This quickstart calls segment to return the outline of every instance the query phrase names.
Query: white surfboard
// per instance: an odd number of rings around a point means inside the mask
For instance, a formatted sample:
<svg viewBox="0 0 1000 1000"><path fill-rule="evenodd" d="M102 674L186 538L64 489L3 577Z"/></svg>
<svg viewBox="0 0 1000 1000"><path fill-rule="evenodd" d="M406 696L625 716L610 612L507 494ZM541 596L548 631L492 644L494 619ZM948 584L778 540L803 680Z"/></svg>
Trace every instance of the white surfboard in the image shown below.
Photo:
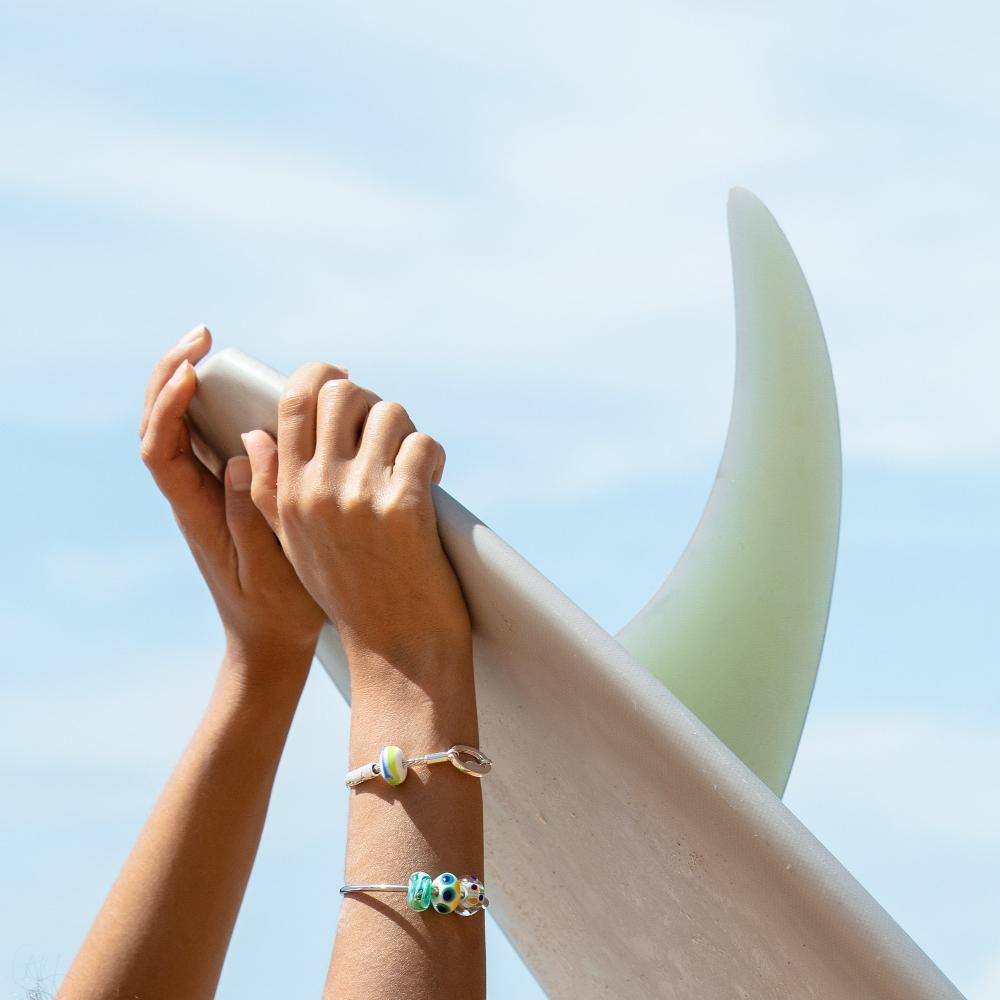
<svg viewBox="0 0 1000 1000"><path fill-rule="evenodd" d="M825 345L807 285L783 235L766 209L749 192L735 191L730 200L730 228L736 286L737 362L733 414L719 475L702 519L675 572L616 640L444 490L433 487L441 538L463 586L473 620L481 743L496 764L483 786L491 912L543 987L553 998L667 997L679 1000L814 998L829 1000L960 998L960 994L920 949L780 801L804 721L825 630L839 527L840 457L835 401ZM283 376L236 350L225 350L202 361L190 416L200 436L199 455L218 472L224 459L244 452L238 433L261 426L275 434ZM336 633L324 628L317 655L348 700L350 682Z"/></svg>

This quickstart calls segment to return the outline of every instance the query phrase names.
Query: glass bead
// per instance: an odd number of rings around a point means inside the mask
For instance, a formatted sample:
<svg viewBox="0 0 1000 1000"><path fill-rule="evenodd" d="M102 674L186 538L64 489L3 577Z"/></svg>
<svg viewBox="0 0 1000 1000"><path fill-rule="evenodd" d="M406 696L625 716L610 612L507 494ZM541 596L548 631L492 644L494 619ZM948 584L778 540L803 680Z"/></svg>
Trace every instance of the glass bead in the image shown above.
<svg viewBox="0 0 1000 1000"><path fill-rule="evenodd" d="M402 783L406 778L408 767L404 762L405 756L401 748L394 746L385 746L381 752L378 763L381 776L388 784L394 786Z"/></svg>
<svg viewBox="0 0 1000 1000"><path fill-rule="evenodd" d="M450 913L455 911L461 903L461 888L455 874L445 872L437 876L433 881L433 888L437 890L434 896L434 909L441 913Z"/></svg>
<svg viewBox="0 0 1000 1000"><path fill-rule="evenodd" d="M407 904L416 911L422 911L427 909L431 903L432 877L426 872L415 872L410 876L407 893Z"/></svg>

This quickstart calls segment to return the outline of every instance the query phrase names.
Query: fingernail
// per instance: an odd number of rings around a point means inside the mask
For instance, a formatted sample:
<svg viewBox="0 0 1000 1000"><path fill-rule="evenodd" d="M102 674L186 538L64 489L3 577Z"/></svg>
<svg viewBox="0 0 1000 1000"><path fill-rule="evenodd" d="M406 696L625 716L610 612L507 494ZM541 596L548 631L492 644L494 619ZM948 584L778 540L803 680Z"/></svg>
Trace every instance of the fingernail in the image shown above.
<svg viewBox="0 0 1000 1000"><path fill-rule="evenodd" d="M186 377L188 369L194 367L185 359L177 368L169 380L171 385L180 385Z"/></svg>
<svg viewBox="0 0 1000 1000"><path fill-rule="evenodd" d="M181 341L181 345L188 346L193 344L203 337L207 330L206 326L202 325L189 332Z"/></svg>
<svg viewBox="0 0 1000 1000"><path fill-rule="evenodd" d="M229 476L232 489L239 492L245 492L250 489L252 478L252 469L248 458L244 456L238 456L230 459L228 465Z"/></svg>
<svg viewBox="0 0 1000 1000"><path fill-rule="evenodd" d="M254 446L252 445L253 437L257 433L256 429L248 432L243 432L240 436L248 456Z"/></svg>

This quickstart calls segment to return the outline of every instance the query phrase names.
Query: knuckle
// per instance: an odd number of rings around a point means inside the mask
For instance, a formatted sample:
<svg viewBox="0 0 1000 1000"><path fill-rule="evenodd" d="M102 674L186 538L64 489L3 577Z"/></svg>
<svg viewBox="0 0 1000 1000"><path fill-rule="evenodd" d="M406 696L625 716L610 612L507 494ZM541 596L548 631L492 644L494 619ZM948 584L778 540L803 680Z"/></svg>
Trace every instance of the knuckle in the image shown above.
<svg viewBox="0 0 1000 1000"><path fill-rule="evenodd" d="M330 366L320 361L315 360L306 362L302 365L294 372L289 381L296 384L303 383L310 383L315 381L317 376L325 372Z"/></svg>
<svg viewBox="0 0 1000 1000"><path fill-rule="evenodd" d="M279 491L275 506L279 521L286 524L300 523L304 518L303 502L296 496L283 491Z"/></svg>
<svg viewBox="0 0 1000 1000"><path fill-rule="evenodd" d="M251 478L250 492L251 499L258 508L263 508L268 505L269 491L262 480L258 477Z"/></svg>
<svg viewBox="0 0 1000 1000"><path fill-rule="evenodd" d="M314 361L309 363L305 366L312 377L318 380L322 378L329 379L341 379L345 373L345 369L331 364L327 362Z"/></svg>
<svg viewBox="0 0 1000 1000"><path fill-rule="evenodd" d="M139 455L141 460L147 467L152 469L157 464L156 455L151 442L148 437L144 437L140 440L139 449Z"/></svg>
<svg viewBox="0 0 1000 1000"><path fill-rule="evenodd" d="M155 364L152 372L151 383L155 383L159 384L167 381L174 372L178 366L178 357L181 352L174 346L164 354Z"/></svg>
<svg viewBox="0 0 1000 1000"><path fill-rule="evenodd" d="M363 479L357 478L352 478L340 484L337 492L336 503L339 513L345 517L356 519L363 519L372 515L375 511L374 499L371 491Z"/></svg>
<svg viewBox="0 0 1000 1000"><path fill-rule="evenodd" d="M310 394L304 389L289 386L280 396L278 410L280 419L296 418L300 416L306 411L309 404Z"/></svg>
<svg viewBox="0 0 1000 1000"><path fill-rule="evenodd" d="M302 506L306 499L308 492L299 475L285 476L284 481L278 485L278 499L286 510L293 510Z"/></svg>
<svg viewBox="0 0 1000 1000"><path fill-rule="evenodd" d="M319 391L320 395L333 401L351 396L358 387L355 384L344 378L331 378L321 384Z"/></svg>
<svg viewBox="0 0 1000 1000"><path fill-rule="evenodd" d="M321 513L324 507L324 497L312 491L306 491L299 496L294 503L297 519L304 523L313 522Z"/></svg>
<svg viewBox="0 0 1000 1000"><path fill-rule="evenodd" d="M424 522L428 507L426 491L419 482L407 479L399 483L384 499L381 511L384 520L399 529L418 529Z"/></svg>
<svg viewBox="0 0 1000 1000"><path fill-rule="evenodd" d="M409 416L406 410L399 402L390 400L378 400L373 404L371 409L373 414L377 414L379 418L394 422L404 422L409 420Z"/></svg>
<svg viewBox="0 0 1000 1000"><path fill-rule="evenodd" d="M288 482L285 489L281 491L281 499L286 516L301 523L313 521L324 515L330 505L331 495L329 486L320 478L303 475Z"/></svg>
<svg viewBox="0 0 1000 1000"><path fill-rule="evenodd" d="M309 361L296 370L289 380L289 386L300 388L314 388L328 380L340 380L346 373L344 369L319 361Z"/></svg>
<svg viewBox="0 0 1000 1000"><path fill-rule="evenodd" d="M276 494L276 505L279 510L290 513L300 504L300 492L296 478L285 476L281 476L278 482Z"/></svg>
<svg viewBox="0 0 1000 1000"><path fill-rule="evenodd" d="M422 458L436 458L443 454L443 449L439 442L426 432L416 431L411 435L412 439L412 446L415 450L418 456Z"/></svg>
<svg viewBox="0 0 1000 1000"><path fill-rule="evenodd" d="M366 520L374 513L374 509L365 496L359 492L351 490L343 492L338 496L337 503L338 512L342 518L356 522Z"/></svg>
<svg viewBox="0 0 1000 1000"><path fill-rule="evenodd" d="M317 385L321 380L321 376L329 370L331 374L336 370L320 362L307 362L295 371L288 380L281 395L279 402L279 412L286 407L290 415L295 415L301 412L301 408L308 405L311 399L315 394Z"/></svg>

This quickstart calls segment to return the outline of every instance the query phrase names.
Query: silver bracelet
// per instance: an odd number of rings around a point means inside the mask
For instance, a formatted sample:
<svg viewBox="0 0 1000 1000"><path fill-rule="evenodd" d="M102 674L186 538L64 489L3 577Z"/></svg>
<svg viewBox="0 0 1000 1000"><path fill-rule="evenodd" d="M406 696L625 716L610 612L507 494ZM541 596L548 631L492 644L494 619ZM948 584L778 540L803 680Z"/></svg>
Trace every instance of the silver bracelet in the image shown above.
<svg viewBox="0 0 1000 1000"><path fill-rule="evenodd" d="M431 907L439 913L456 913L461 916L470 916L489 905L483 882L475 875L458 878L450 872L445 872L432 879L427 872L415 872L410 876L408 884L379 883L375 884L354 884L342 886L339 891L343 894L354 892L407 892L407 906L417 911L422 911Z"/></svg>
<svg viewBox="0 0 1000 1000"><path fill-rule="evenodd" d="M455 745L447 750L406 759L403 750L396 746L386 746L381 752L378 760L354 769L347 773L345 780L346 787L353 787L375 777L380 777L390 785L398 785L404 781L410 766L422 764L432 764L449 761L460 771L479 778L491 771L492 761L478 749L463 745Z"/></svg>

